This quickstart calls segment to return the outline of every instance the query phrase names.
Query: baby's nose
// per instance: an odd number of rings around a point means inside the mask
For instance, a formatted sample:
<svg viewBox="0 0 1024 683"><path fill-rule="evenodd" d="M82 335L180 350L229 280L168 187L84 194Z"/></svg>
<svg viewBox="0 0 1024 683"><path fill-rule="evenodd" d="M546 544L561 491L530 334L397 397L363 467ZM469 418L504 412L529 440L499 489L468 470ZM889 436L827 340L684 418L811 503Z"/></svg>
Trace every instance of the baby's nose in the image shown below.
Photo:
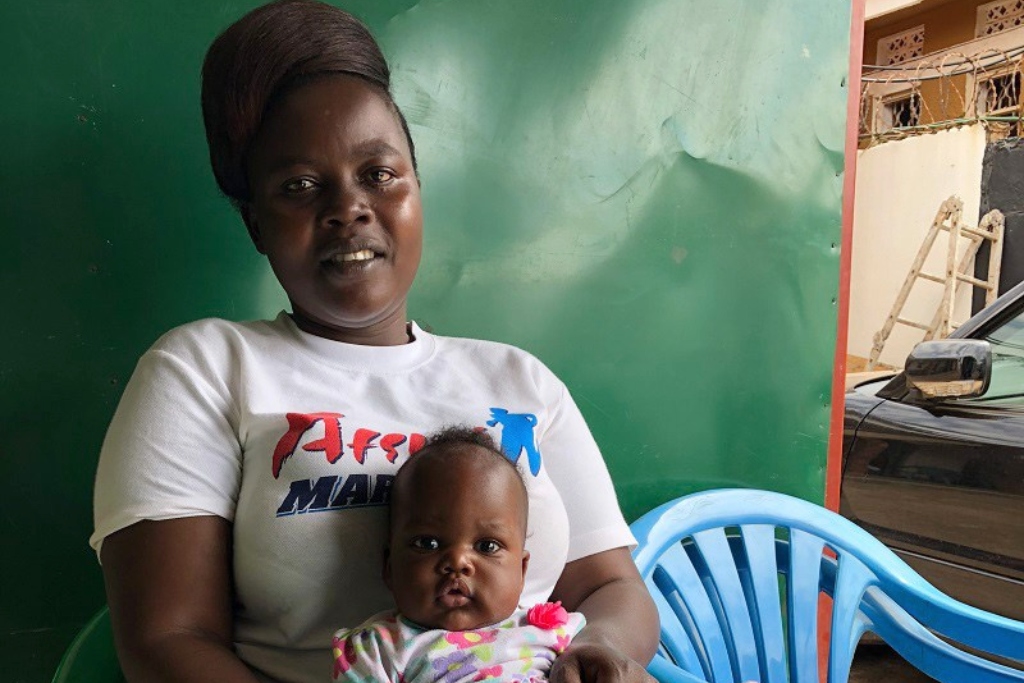
<svg viewBox="0 0 1024 683"><path fill-rule="evenodd" d="M467 575L472 573L473 567L468 551L458 548L452 548L445 555L442 562L442 573L449 574Z"/></svg>

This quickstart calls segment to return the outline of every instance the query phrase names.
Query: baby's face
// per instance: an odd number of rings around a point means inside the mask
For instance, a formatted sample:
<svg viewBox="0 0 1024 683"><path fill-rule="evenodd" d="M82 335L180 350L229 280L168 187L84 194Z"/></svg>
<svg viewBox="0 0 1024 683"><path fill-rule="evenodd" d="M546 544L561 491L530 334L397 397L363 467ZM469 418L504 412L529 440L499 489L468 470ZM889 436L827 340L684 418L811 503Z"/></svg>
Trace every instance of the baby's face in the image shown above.
<svg viewBox="0 0 1024 683"><path fill-rule="evenodd" d="M487 462L488 456L478 454L475 458L422 463L408 481L397 509L392 509L390 545L384 575L400 613L422 626L457 631L475 629L501 621L516 611L522 588L529 555L525 550L525 499L512 470ZM466 450L480 447L465 445Z"/></svg>

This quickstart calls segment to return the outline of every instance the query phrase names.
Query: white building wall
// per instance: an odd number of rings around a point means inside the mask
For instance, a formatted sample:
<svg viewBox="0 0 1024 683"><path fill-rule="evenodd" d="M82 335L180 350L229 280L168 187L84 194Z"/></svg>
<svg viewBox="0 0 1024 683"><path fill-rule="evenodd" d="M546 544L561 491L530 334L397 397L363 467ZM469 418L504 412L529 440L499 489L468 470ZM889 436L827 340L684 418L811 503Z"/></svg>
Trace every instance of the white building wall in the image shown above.
<svg viewBox="0 0 1024 683"><path fill-rule="evenodd" d="M862 358L869 357L875 333L881 329L941 203L952 194L963 200L963 222L968 225L978 225L982 166L986 142L985 131L981 125L972 125L883 143L858 153L853 238L848 353ZM900 317L926 323L930 322L942 298L942 285L918 278ZM880 363L901 367L913 346L923 338L922 331L903 325L896 325L886 344ZM948 234L941 231L922 272L944 274ZM970 316L970 287L964 284L958 298L954 321L961 322ZM968 244L964 238L961 250Z"/></svg>
<svg viewBox="0 0 1024 683"><path fill-rule="evenodd" d="M883 15L912 6L921 4L921 0L866 0L865 5L865 20L871 20Z"/></svg>

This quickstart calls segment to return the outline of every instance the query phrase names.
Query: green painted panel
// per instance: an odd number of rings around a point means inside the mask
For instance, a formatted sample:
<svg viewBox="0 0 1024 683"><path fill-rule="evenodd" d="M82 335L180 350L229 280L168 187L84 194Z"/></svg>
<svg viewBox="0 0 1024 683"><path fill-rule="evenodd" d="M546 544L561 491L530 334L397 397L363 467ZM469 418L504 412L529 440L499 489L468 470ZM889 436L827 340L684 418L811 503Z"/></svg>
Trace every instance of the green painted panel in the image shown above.
<svg viewBox="0 0 1024 683"><path fill-rule="evenodd" d="M437 330L509 341L534 351L568 382L605 451L628 517L693 488L740 484L766 487L822 501L835 326L850 4L845 0L826 2L533 2L530 13L509 2L424 3L387 23L382 36L396 67L396 97L405 106L422 152L428 245L412 310Z"/></svg>
<svg viewBox="0 0 1024 683"><path fill-rule="evenodd" d="M568 383L605 452L628 517L683 492L725 484L765 487L822 499L835 326L850 0L726 1L582 0L362 0L344 5L370 22L393 61L396 97L407 113L420 153L426 216L426 254L412 302L412 315L440 333L499 339L535 351ZM209 314L237 319L272 315L285 300L230 207L218 197L206 160L198 102L198 72L205 48L218 31L256 2L184 3L108 0L86 3L46 0L0 8L0 72L6 95L0 115L0 219L8 247L0 291L8 322L0 342L0 477L8 485L0 527L8 541L0 576L0 661L10 682L47 680L69 638L103 601L100 574L86 542L91 526L90 485L105 426L138 356L164 329Z"/></svg>

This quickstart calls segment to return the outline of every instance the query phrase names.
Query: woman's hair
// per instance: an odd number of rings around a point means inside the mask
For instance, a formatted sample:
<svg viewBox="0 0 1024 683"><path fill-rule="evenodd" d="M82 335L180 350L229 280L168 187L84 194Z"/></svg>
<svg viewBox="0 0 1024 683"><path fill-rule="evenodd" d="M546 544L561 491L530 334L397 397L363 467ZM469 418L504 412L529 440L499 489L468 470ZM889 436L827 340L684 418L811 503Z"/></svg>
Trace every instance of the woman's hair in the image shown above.
<svg viewBox="0 0 1024 683"><path fill-rule="evenodd" d="M345 74L363 79L377 88L396 113L406 136L415 168L415 153L407 122L390 95L390 70L378 45L366 27L349 13L315 0L278 0L253 10L226 29L210 46L203 65L201 101L212 167L219 188L237 206L251 199L246 167L249 150L269 109L286 94L298 86L331 74Z"/></svg>

